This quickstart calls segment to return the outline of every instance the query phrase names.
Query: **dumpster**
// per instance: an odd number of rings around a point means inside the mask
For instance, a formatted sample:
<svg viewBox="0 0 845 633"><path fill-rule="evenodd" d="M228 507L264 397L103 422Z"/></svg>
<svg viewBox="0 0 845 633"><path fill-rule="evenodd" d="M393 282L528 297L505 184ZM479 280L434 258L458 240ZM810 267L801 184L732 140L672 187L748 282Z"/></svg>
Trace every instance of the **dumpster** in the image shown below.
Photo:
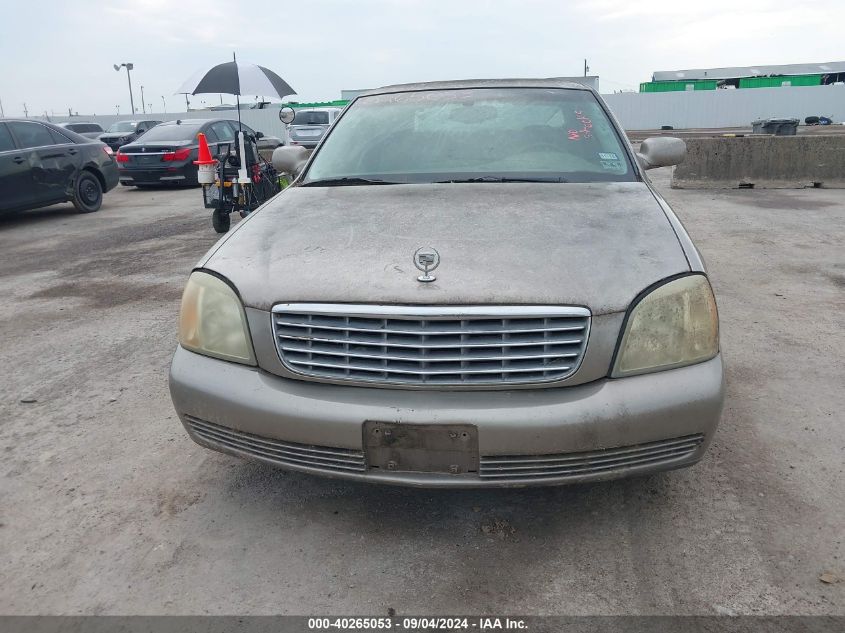
<svg viewBox="0 0 845 633"><path fill-rule="evenodd" d="M794 118L789 119L761 119L752 122L753 130L753 134L769 134L781 136L792 135L796 135L799 120Z"/></svg>

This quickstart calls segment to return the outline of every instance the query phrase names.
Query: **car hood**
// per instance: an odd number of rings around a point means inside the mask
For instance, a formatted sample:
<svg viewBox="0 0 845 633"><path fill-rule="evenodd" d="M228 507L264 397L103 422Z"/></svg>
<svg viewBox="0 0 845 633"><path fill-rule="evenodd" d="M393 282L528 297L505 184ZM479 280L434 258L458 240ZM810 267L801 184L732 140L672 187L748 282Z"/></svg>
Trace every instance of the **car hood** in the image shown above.
<svg viewBox="0 0 845 633"><path fill-rule="evenodd" d="M279 302L344 302L407 304L543 304L588 306L594 314L624 311L639 292L658 280L689 270L689 264L670 222L648 187L642 182L623 183L555 184L490 183L315 187L290 187L255 213L211 250L198 265L218 273L233 282L246 306L267 310ZM441 256L435 282L419 283L412 254L421 246L435 247Z"/></svg>

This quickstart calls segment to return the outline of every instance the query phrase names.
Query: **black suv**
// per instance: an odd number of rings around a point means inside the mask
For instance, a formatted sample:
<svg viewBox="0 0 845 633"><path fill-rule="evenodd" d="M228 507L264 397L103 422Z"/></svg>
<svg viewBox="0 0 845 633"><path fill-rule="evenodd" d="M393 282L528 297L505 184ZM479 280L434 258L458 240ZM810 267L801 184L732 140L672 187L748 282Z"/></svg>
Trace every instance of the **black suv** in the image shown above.
<svg viewBox="0 0 845 633"><path fill-rule="evenodd" d="M100 141L86 138L52 124L38 121L0 119L0 214L36 208L71 200L78 211L85 213L96 211L101 207L103 193L117 186L119 179L117 165L111 149Z"/></svg>
<svg viewBox="0 0 845 633"><path fill-rule="evenodd" d="M111 147L113 151L117 151L121 147L136 140L147 131L159 124L162 121L150 120L129 120L115 122L104 133L99 136L99 140L105 143Z"/></svg>

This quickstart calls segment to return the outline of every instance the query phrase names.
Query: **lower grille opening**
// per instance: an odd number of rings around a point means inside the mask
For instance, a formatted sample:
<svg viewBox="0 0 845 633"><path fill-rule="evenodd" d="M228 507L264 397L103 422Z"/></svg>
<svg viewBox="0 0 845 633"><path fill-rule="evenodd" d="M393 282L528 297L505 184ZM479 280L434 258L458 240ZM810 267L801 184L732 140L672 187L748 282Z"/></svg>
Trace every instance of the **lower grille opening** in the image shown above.
<svg viewBox="0 0 845 633"><path fill-rule="evenodd" d="M574 478L590 475L613 474L636 467L668 465L688 458L696 452L704 441L704 434L693 434L680 437L640 444L581 452L533 455L489 455L480 457L478 471L469 471L467 475L489 481L508 482L525 482ZM368 470L363 450L292 443L243 432L185 414L185 419L191 431L198 439L223 451L230 450L283 466L306 467L329 472L362 473ZM375 472L388 472L376 467Z"/></svg>
<svg viewBox="0 0 845 633"><path fill-rule="evenodd" d="M281 465L309 467L327 471L340 472L362 472L366 470L364 454L359 450L292 443L255 435L223 426L185 414L185 418L194 434L205 442L226 449L233 449L261 459L271 461Z"/></svg>
<svg viewBox="0 0 845 633"><path fill-rule="evenodd" d="M676 438L635 445L604 449L586 452L551 455L513 455L481 456L479 476L483 479L504 481L517 480L541 480L547 478L563 478L569 476L574 477L612 472L640 466L663 464L681 460L692 455L704 441L702 433Z"/></svg>

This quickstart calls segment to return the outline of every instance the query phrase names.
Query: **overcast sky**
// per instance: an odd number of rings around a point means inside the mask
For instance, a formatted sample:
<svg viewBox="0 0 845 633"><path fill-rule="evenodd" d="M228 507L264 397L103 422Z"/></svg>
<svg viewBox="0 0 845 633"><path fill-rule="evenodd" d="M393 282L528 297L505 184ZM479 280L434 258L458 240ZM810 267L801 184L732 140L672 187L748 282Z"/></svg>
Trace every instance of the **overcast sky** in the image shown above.
<svg viewBox="0 0 845 633"><path fill-rule="evenodd" d="M27 2L14 0L5 5L0 30L0 97L6 116L22 116L25 101L30 115L74 111L99 114L130 113L126 72L114 72L113 63L132 62L135 102L140 111L140 86L144 85L145 101L160 113L164 96L168 111L184 110L184 98L172 94L185 79L200 68L231 59L233 49L240 60L254 62L274 70L298 91L298 101L339 99L340 90L424 80L501 77L538 77L582 75L585 56L593 73L600 76L602 92L636 88L656 70L705 67L836 61L844 59L845 1L821 0L806 3L769 0L710 0L706 1L620 0L567 1L563 0L292 0L248 2L241 0L89 0ZM218 94L191 97L194 106L219 104Z"/></svg>

